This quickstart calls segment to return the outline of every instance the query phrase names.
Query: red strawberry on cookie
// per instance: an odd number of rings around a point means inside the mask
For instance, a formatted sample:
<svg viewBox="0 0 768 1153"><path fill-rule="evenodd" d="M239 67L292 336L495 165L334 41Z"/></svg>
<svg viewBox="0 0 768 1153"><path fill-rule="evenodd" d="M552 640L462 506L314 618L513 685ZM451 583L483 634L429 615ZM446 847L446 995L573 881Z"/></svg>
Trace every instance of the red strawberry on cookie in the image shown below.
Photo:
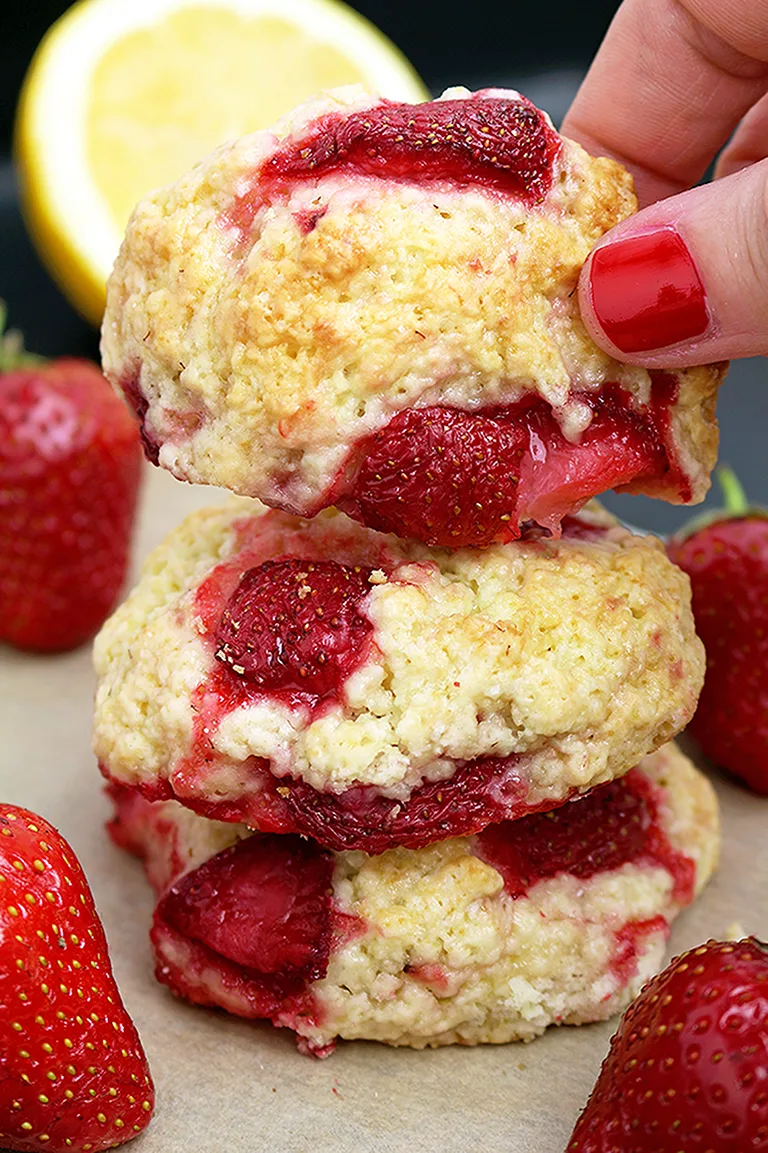
<svg viewBox="0 0 768 1153"><path fill-rule="evenodd" d="M689 730L709 759L743 779L757 791L768 795L768 512L749 508L737 480L728 469L719 470L726 497L726 510L693 522L690 528L672 539L668 549L670 557L691 578L696 628L706 648L707 670L702 694Z"/></svg>
<svg viewBox="0 0 768 1153"><path fill-rule="evenodd" d="M679 957L647 984L622 1019L587 1105L577 1123L565 1153L742 1153L768 1150L768 946L751 938L733 943L712 941Z"/></svg>
<svg viewBox="0 0 768 1153"><path fill-rule="evenodd" d="M248 1008L244 1015L272 1017L280 1012L287 997L301 997L311 982L322 979L327 971L332 942L332 880L334 865L332 855L308 838L281 835L250 837L223 851L174 883L157 906L151 935L157 958L156 977L183 997L198 1000L184 972L174 960L176 942L197 955L202 969L211 964L217 967L225 983L232 982L243 992Z"/></svg>
<svg viewBox="0 0 768 1153"><path fill-rule="evenodd" d="M558 533L563 519L580 508L595 494L665 470L663 436L652 421L644 423L631 409L621 389L607 384L598 396L583 395L582 402L593 411L590 422L575 445L566 439L549 406L538 400L524 400L516 405L476 412L436 406L401 411L357 448L359 458L336 502L343 511L375 529L445 547L485 547L495 540L518 539L522 525L530 520Z"/></svg>
<svg viewBox="0 0 768 1153"><path fill-rule="evenodd" d="M373 626L360 611L360 602L370 593L370 570L341 564L333 560L309 561L291 557L275 561L271 560L246 571L226 605L216 632L217 659L253 684L268 691L301 690L322 697L334 693L361 660Z"/></svg>
<svg viewBox="0 0 768 1153"><path fill-rule="evenodd" d="M142 455L137 424L94 363L72 358L44 362L23 352L11 333L0 344L0 640L24 649L53 652L72 649L96 633L113 606L124 581L139 484Z"/></svg>
<svg viewBox="0 0 768 1153"><path fill-rule="evenodd" d="M111 969L106 940L85 875L69 845L48 822L25 809L0 804L0 1093L0 1148L53 1153L106 1150L131 1139L147 1127L154 1107L154 1090L139 1036L122 1002Z"/></svg>

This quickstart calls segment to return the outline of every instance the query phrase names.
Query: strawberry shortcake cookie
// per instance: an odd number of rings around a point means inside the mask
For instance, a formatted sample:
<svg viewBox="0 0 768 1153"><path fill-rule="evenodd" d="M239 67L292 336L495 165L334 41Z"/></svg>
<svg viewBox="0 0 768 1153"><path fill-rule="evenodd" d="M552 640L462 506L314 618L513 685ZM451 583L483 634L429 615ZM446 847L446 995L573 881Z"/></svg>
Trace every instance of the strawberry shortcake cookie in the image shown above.
<svg viewBox="0 0 768 1153"><path fill-rule="evenodd" d="M153 193L135 210L109 284L103 339L104 370L131 402L141 420L146 453L181 479L217 484L304 517L334 504L369 527L433 545L461 547L514 539L530 521L557 532L563 518L599 493L615 487L685 503L703 498L716 455L715 395L724 371L720 364L662 373L612 361L591 342L581 321L575 289L582 264L601 235L637 208L629 174L614 160L590 157L579 145L558 135L545 115L514 91L451 89L438 101L416 105L390 102L359 88L347 88L311 100L273 128L225 145L172 186Z"/></svg>
<svg viewBox="0 0 768 1153"><path fill-rule="evenodd" d="M375 853L397 846L412 849L559 805L573 795L620 776L683 728L694 711L704 672L703 648L694 633L688 578L672 565L658 539L632 534L595 505L565 520L559 540L532 528L518 541L492 544L485 551L431 548L368 529L330 510L309 521L238 499L191 515L149 559L138 585L101 631L94 648L98 678L94 747L106 777L153 800L174 798L208 817L248 824L264 832L304 834L333 850L360 849Z"/></svg>
<svg viewBox="0 0 768 1153"><path fill-rule="evenodd" d="M711 785L669 744L621 778L551 812L493 825L471 837L452 838L420 850L394 848L377 857L354 851L332 853L309 838L254 833L247 827L208 820L171 801L151 803L135 791L111 786L116 812L110 828L117 843L141 855L159 898L152 931L157 977L181 997L247 1018L265 1018L295 1030L301 1049L324 1057L339 1038L363 1038L416 1047L532 1039L549 1025L600 1021L622 1010L661 963L671 920L703 888L717 861L719 842L717 805Z"/></svg>

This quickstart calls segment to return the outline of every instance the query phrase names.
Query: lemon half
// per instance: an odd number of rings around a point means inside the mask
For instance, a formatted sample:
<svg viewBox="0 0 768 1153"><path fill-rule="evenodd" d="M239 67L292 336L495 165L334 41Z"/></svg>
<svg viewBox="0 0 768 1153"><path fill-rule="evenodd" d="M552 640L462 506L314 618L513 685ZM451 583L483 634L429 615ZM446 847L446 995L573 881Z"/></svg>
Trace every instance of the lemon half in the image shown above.
<svg viewBox="0 0 768 1153"><path fill-rule="evenodd" d="M105 285L131 209L143 194L176 178L219 143L269 125L296 104L324 88L361 81L391 99L420 101L428 92L409 63L380 31L338 0L96 0L80 0L48 31L29 68L17 113L15 149L23 207L29 230L48 268L74 306L92 323L99 323L103 312Z"/></svg>

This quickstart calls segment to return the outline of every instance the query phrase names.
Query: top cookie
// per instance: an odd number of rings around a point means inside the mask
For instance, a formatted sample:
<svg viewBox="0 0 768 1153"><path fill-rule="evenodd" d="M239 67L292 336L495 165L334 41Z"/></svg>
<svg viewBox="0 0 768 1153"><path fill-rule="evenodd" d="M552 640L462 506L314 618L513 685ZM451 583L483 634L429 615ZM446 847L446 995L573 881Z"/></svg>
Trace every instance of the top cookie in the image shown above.
<svg viewBox="0 0 768 1153"><path fill-rule="evenodd" d="M371 527L443 546L483 545L519 536L519 524L532 521L556 531L562 517L598 493L617 486L682 503L702 499L716 455L714 401L722 365L664 374L618 363L593 346L583 326L574 292L581 266L597 239L637 207L629 174L615 161L595 158L555 132L548 118L514 91L450 89L439 101L418 105L391 103L360 88L346 88L308 102L274 128L224 146L174 185L151 195L136 208L109 284L103 336L104 370L127 395L142 420L147 454L182 479L217 484L306 517L333 503Z"/></svg>

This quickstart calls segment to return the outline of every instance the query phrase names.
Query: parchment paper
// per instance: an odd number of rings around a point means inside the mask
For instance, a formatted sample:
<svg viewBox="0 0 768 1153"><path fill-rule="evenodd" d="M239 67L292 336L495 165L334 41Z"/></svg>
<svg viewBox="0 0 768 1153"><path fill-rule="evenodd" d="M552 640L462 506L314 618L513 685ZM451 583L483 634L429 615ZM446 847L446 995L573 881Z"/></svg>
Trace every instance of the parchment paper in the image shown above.
<svg viewBox="0 0 768 1153"><path fill-rule="evenodd" d="M615 1024L555 1029L534 1043L416 1052L368 1043L341 1043L334 1056L322 1062L298 1055L290 1033L186 1006L154 982L147 934L153 902L140 865L113 847L102 829L107 810L89 743L93 680L88 649L56 658L27 657L0 647L0 797L39 812L59 827L75 848L89 876L110 944L117 980L145 1044L157 1088L157 1115L147 1133L129 1146L136 1153L254 1153L258 1151L453 1153L561 1153L597 1073ZM718 777L725 829L721 868L697 905L679 918L673 931L669 955L741 924L744 931L768 936L768 803ZM188 487L155 470L148 471L135 558L145 555L191 508L223 499L216 490Z"/></svg>

